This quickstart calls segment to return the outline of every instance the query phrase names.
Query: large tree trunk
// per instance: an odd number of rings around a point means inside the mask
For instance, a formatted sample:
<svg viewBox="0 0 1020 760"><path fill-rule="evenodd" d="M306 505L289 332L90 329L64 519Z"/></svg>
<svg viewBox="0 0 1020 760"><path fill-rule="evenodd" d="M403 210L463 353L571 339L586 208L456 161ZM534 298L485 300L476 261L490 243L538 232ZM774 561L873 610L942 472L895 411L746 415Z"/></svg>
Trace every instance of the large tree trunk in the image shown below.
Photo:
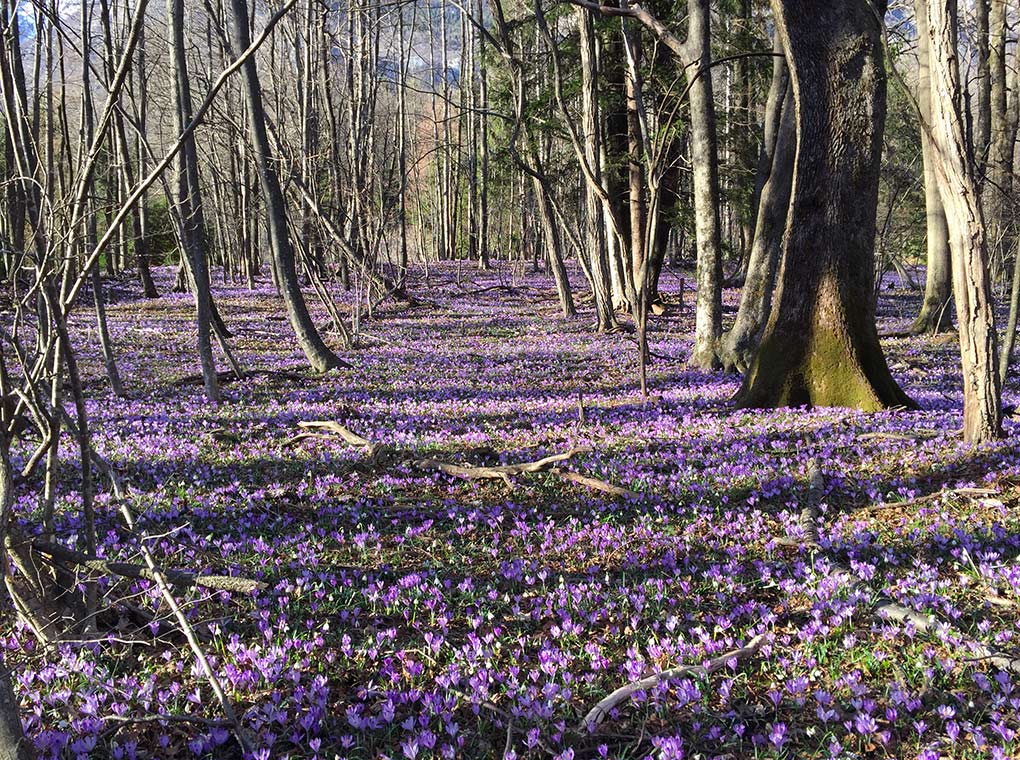
<svg viewBox="0 0 1020 760"><path fill-rule="evenodd" d="M691 159L693 167L695 226L697 245L697 284L694 352L690 361L696 366L707 369L720 366L718 351L722 328L722 261L719 213L719 188L716 127L711 72L701 70L709 67L711 60L710 31L710 3L706 0L688 0L689 26L685 67L690 89L691 139Z"/></svg>
<svg viewBox="0 0 1020 760"><path fill-rule="evenodd" d="M929 0L928 8L932 93L932 133L939 189L946 214L952 258L953 286L958 316L964 392L964 439L973 444L1001 437L1001 404L991 283L988 271L988 250L973 161L968 156L961 115L957 105L960 86L957 58L956 0Z"/></svg>
<svg viewBox="0 0 1020 760"><path fill-rule="evenodd" d="M296 268L295 253L289 237L285 203L276 171L273 165L266 125L262 94L255 59L251 56L241 67L250 139L255 157L266 205L271 249L287 311L298 342L310 364L317 371L322 372L345 365L343 361L326 346L312 320L302 294ZM238 52L245 50L251 45L247 0L230 0L234 18L233 29L234 46Z"/></svg>
<svg viewBox="0 0 1020 760"><path fill-rule="evenodd" d="M923 121L921 133L926 213L926 241L927 249L926 284L920 313L910 329L911 334L932 334L946 331L952 328L950 304L952 296L950 254L945 212L943 208L936 177L931 133L925 126L931 124L931 89L929 59L929 38L926 11L926 0L914 0L918 39L918 110ZM977 129L974 134L978 146L982 139L987 140L987 133Z"/></svg>
<svg viewBox="0 0 1020 760"><path fill-rule="evenodd" d="M745 372L750 364L770 314L791 196L796 146L796 125L792 94L788 94L785 104L780 100L782 115L773 153L773 162L761 193L750 257L737 315L733 326L724 338L721 355L725 368Z"/></svg>
<svg viewBox="0 0 1020 760"><path fill-rule="evenodd" d="M841 406L871 411L894 406L914 406L890 375L875 328L874 245L879 172L886 103L886 85L881 43L881 21L871 0L847 0L838 4L825 0L771 0L790 68L797 120L797 150L791 200L778 287L768 325L736 400L743 407L772 407L796 405Z"/></svg>

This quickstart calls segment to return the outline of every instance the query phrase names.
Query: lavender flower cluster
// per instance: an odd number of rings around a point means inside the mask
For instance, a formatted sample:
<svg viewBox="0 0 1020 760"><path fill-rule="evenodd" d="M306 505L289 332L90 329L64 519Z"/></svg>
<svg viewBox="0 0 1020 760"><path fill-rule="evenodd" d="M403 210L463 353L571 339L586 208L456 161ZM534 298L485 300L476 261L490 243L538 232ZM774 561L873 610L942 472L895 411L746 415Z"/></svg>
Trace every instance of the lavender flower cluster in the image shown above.
<svg viewBox="0 0 1020 760"><path fill-rule="evenodd" d="M85 313L74 324L98 451L124 475L138 531L123 530L106 491L99 495L101 557L134 561L141 531L165 566L258 578L268 587L252 595L192 588L180 598L253 746L249 758L745 758L1003 758L1020 756L1020 688L1016 676L974 658L973 642L1020 652L1020 454L1011 441L973 451L960 442L960 376L954 347L912 337L885 342L894 374L924 410L866 415L842 409L739 411L727 404L739 379L686 368L693 314L684 307L653 322L649 401L637 393L634 347L626 335L594 336L585 315L568 323L556 318L550 279L536 274L509 284L507 269L485 274L447 266L429 272L429 305L383 308L363 324L362 348L348 354L355 368L323 377L273 374L301 364L274 291L218 287L215 294L245 366L267 371L225 386L225 404L208 406L199 387L175 382L196 367L190 300L181 295L144 303L116 290L109 314L130 399L115 399L104 390L98 343ZM42 649L24 626L9 617L0 634L4 662L13 669L25 727L41 758L241 757L233 732L153 583L103 578L102 590L152 615L139 631L127 623L98 640ZM375 442L458 463L503 464L587 446L571 468L640 493L623 500L543 473L504 482L459 480L400 459L373 462L337 437L284 445L300 420L335 420ZM600 726L579 725L587 710L619 685L684 663L699 664L758 635L766 635L758 654L711 674L663 681L615 708ZM822 464L821 546L845 565L776 541L797 534L811 458ZM60 493L60 541L73 546L80 526L78 482L69 438ZM934 637L872 612L878 594L943 621ZM16 505L25 530L33 529L39 493L27 482ZM907 316L900 298L882 304L885 324Z"/></svg>

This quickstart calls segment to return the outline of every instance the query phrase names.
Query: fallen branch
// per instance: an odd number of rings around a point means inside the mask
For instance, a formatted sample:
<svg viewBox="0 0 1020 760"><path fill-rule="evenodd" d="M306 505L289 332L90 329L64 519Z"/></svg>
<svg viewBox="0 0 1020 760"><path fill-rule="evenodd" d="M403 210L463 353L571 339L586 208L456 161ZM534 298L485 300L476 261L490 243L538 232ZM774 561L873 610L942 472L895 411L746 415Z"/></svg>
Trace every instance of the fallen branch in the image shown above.
<svg viewBox="0 0 1020 760"><path fill-rule="evenodd" d="M565 452L548 456L537 460L503 465L481 466L464 465L431 458L415 458L411 452L390 449L358 434L338 422L325 420L298 421L302 432L284 441L283 446L290 447L303 440L338 436L351 446L363 449L373 460L378 460L383 451L388 452L387 461L407 461L416 469L433 470L455 477L471 480L502 480L509 488L513 488L512 477L524 474L548 472L570 482L622 498L641 498L641 493L605 481L587 476L554 465L569 460L582 453L590 451L590 447L575 447ZM583 401L580 406L583 413Z"/></svg>
<svg viewBox="0 0 1020 760"><path fill-rule="evenodd" d="M586 728L591 730L605 719L613 709L639 691L646 691L663 682L692 676L705 677L721 669L733 660L739 661L748 659L756 653L764 641L765 634L758 634L741 647L722 654L701 665L688 665L669 669L656 674L630 683L617 689L604 698L586 714L580 726L582 730Z"/></svg>
<svg viewBox="0 0 1020 760"><path fill-rule="evenodd" d="M312 420L312 421L299 421L297 426L306 431L314 431L332 434L340 436L344 441L353 446L371 450L375 445L367 439L355 433L344 426L334 421ZM301 439L302 436L310 437L316 434L310 433L299 434L290 440Z"/></svg>
<svg viewBox="0 0 1020 760"><path fill-rule="evenodd" d="M251 593L266 588L266 584L255 580L234 576L202 575L186 571L174 570L153 570L146 566L121 562L116 562L94 557L52 542L37 539L32 541L33 550L49 557L53 560L82 567L94 573L136 579L157 581L156 572L160 572L169 584L183 588L200 587L237 593Z"/></svg>
<svg viewBox="0 0 1020 760"><path fill-rule="evenodd" d="M510 477L522 474L541 472L551 469L554 464L571 459L578 454L588 450L584 448L573 448L566 452L549 456L533 461L506 465L490 466L464 466L429 458L414 460L412 464L419 469L430 469L437 470L449 475L471 480L494 479L502 479L509 487L513 487Z"/></svg>
<svg viewBox="0 0 1020 760"><path fill-rule="evenodd" d="M622 498L640 498L640 493L608 482L583 475L573 471L557 467L553 467L548 471L567 481Z"/></svg>

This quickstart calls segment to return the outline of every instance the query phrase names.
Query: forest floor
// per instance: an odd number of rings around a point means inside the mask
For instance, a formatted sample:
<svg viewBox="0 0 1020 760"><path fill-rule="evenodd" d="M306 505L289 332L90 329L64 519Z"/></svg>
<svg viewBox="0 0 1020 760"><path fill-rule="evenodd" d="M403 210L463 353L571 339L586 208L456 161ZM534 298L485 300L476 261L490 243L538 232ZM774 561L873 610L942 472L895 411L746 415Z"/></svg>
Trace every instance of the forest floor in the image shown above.
<svg viewBox="0 0 1020 760"><path fill-rule="evenodd" d="M689 369L692 299L677 309L676 275L663 278L675 307L653 322L649 401L640 399L631 337L592 334L590 305L573 321L559 319L551 279L536 274L482 273L464 264L417 272L410 290L430 299L417 307L386 305L361 321L362 347L344 354L354 368L317 377L306 371L272 287L215 289L242 365L264 371L225 385L225 403L205 404L201 385L180 379L197 372L190 298L178 294L143 302L127 281L117 286L109 313L129 400L115 399L107 392L92 319L84 308L76 316L96 449L122 475L137 528L122 528L105 479L99 475L100 555L137 563L142 539L165 567L261 579L267 587L251 594L193 589L176 592L259 758L609 758L1020 757L1020 678L988 662L988 648L1020 656L1020 457L1011 420L1005 442L973 450L962 445L958 346L926 337L884 341L894 374L923 411L869 414L837 409L740 411L728 404L739 378ZM30 734L42 758L241 757L240 749L202 672L152 583L103 579L104 596L155 613L141 630L124 618L106 640L42 650L26 627L8 618L1 638ZM636 493L610 494L548 470L504 479L466 480L415 460L484 465L524 462L571 452L559 467ZM587 712L619 686L672 667L702 663L750 643L754 651L723 660L713 673L686 673L621 701L599 725L581 725ZM74 443L66 439L59 538L75 545L80 501ZM915 313L917 294L895 287L882 292L881 328L901 327ZM353 446L334 434L294 441L300 421L333 420L380 446ZM39 483L19 490L18 513L32 531ZM807 541L799 516L806 505L815 511L818 543ZM935 618L929 629L893 618L902 607ZM30 441L15 446L16 468L33 447ZM1015 380L1004 394L1009 405L1019 401Z"/></svg>

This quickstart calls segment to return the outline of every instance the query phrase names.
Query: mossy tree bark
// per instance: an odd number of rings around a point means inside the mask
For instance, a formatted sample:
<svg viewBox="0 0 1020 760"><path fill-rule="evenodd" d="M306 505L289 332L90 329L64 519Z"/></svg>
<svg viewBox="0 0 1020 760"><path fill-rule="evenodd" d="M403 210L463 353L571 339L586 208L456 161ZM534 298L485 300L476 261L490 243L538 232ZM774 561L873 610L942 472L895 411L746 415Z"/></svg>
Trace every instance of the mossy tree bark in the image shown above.
<svg viewBox="0 0 1020 760"><path fill-rule="evenodd" d="M988 270L988 249L985 226L972 159L965 140L962 117L957 106L961 89L957 59L957 0L929 0L927 14L931 58L932 122L929 128L932 136L938 184L947 219L952 260L953 288L958 318L964 392L964 439L971 443L980 443L1001 437L1001 403L991 282Z"/></svg>
<svg viewBox="0 0 1020 760"><path fill-rule="evenodd" d="M771 0L790 69L796 115L797 149L783 260L770 318L736 400L743 407L775 407L796 405L843 406L869 411L914 404L893 381L881 349L875 324L874 246L879 170L886 106L886 85L881 43L881 21L871 0L847 0L838 4L825 0Z"/></svg>

